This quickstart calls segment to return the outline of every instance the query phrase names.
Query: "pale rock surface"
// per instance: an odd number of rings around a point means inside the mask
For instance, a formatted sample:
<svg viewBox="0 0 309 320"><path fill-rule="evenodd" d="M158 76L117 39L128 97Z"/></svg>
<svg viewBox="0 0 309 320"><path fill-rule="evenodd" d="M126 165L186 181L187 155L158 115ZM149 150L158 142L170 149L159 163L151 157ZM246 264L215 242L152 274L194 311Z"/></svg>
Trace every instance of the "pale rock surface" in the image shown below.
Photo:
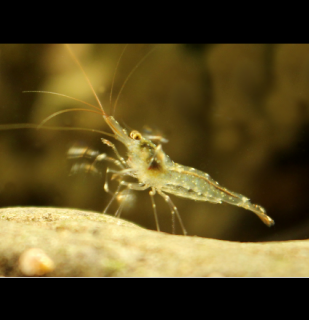
<svg viewBox="0 0 309 320"><path fill-rule="evenodd" d="M26 276L22 272L24 268L32 270L42 276L65 277L100 277L104 276L125 277L305 277L309 276L309 240L297 241L254 243L244 243L232 242L187 236L178 236L146 230L131 223L105 215L97 213L70 209L50 208L34 208L14 207L0 210L0 276ZM27 260L20 259L25 255L31 257Z"/></svg>

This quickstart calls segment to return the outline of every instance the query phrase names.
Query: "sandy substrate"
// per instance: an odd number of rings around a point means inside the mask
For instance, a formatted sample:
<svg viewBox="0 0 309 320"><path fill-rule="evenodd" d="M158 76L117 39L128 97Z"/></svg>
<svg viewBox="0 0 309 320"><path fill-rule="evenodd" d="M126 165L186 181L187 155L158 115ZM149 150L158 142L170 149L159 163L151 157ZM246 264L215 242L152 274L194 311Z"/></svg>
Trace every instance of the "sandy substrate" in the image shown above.
<svg viewBox="0 0 309 320"><path fill-rule="evenodd" d="M31 208L17 207L0 210L0 276L24 276L83 277L100 277L104 276L125 277L305 277L309 276L309 241L296 241L257 243L240 243L186 236L178 236L146 230L131 223L98 213L68 209L48 208Z"/></svg>

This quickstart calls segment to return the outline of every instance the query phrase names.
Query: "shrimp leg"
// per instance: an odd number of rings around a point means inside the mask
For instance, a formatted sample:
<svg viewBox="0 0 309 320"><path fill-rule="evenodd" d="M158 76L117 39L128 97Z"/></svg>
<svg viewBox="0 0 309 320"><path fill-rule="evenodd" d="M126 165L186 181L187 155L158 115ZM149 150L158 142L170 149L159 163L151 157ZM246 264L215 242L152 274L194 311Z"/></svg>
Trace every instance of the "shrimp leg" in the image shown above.
<svg viewBox="0 0 309 320"><path fill-rule="evenodd" d="M160 228L157 213L156 206L154 198L154 196L156 193L156 192L155 188L152 188L152 189L149 193L151 199L153 211L154 214L157 231L160 232ZM124 181L121 182L122 185L126 185L129 189L139 191L147 190L146 189L150 187L149 186L145 185L144 186L138 183L128 183ZM173 228L174 230L174 227Z"/></svg>
<svg viewBox="0 0 309 320"><path fill-rule="evenodd" d="M128 188L126 189L136 190L141 191L139 190L144 190L148 188L148 186L141 186L141 184L137 183L129 183L125 181L120 181L116 191L115 193L112 193L109 188L108 183L108 178L107 178L109 173L113 173L115 175L127 175L130 171L131 173L132 169L125 169L120 171L112 170L109 168L107 168L106 175L106 179L104 185L104 190L108 193L112 194L113 196L104 210L103 213L106 213L112 203L116 198L119 194L122 186L126 186ZM117 214L119 208L116 213Z"/></svg>
<svg viewBox="0 0 309 320"><path fill-rule="evenodd" d="M120 155L116 147L113 143L106 139L102 138L101 139L102 143L107 145L108 146L112 148L118 159L119 159L123 166L126 166L126 162L124 158L120 156Z"/></svg>
<svg viewBox="0 0 309 320"><path fill-rule="evenodd" d="M108 204L105 208L103 212L103 214L107 214L106 213L112 203L115 199L119 193L121 188L121 184L119 182L119 184L116 191L113 195ZM111 193L108 188L108 187L107 185L107 190L105 189L107 184L107 180L104 185L104 190L109 193ZM117 212L116 213L117 215Z"/></svg>
<svg viewBox="0 0 309 320"><path fill-rule="evenodd" d="M172 216L172 222L173 234L175 234L175 214L176 214L182 229L184 235L187 235L187 232L184 226L178 210L177 208L172 201L170 197L161 191L158 190L158 194L160 194L168 204L170 207L171 212Z"/></svg>
<svg viewBox="0 0 309 320"><path fill-rule="evenodd" d="M156 224L157 230L159 233L160 231L160 230L158 218L157 214L156 205L154 200L154 196L156 192L154 188L152 188L152 189L149 193L151 199L152 205L153 210Z"/></svg>

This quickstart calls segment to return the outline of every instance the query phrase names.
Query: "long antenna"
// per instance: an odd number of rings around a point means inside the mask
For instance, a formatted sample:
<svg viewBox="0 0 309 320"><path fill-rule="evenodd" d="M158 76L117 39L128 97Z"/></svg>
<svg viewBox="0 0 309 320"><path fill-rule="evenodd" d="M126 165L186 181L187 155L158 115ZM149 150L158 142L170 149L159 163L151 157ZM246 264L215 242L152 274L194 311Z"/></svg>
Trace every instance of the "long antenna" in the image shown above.
<svg viewBox="0 0 309 320"><path fill-rule="evenodd" d="M61 110L57 112L56 112L42 120L40 124L38 126L38 130L44 124L51 119L60 114L69 112L74 111L85 111L95 113L101 115L102 115L102 113L101 109L86 102L82 100L66 95L58 93L47 91L23 91L23 93L37 93L50 94L63 97L77 101L81 103L89 106L93 108L98 111L80 108L73 108Z"/></svg>
<svg viewBox="0 0 309 320"><path fill-rule="evenodd" d="M69 112L76 111L84 111L94 113L101 115L101 112L99 112L87 109L79 108L69 108L71 109L67 109L61 110L59 111L54 113L46 118L38 125L38 129L48 121L53 118L57 116L58 115Z"/></svg>
<svg viewBox="0 0 309 320"><path fill-rule="evenodd" d="M93 129L88 128L70 127L60 127L39 125L37 124L26 123L22 124L8 124L0 125L0 131L4 130L8 130L29 129L39 129L52 130L73 131L85 131L97 133L109 136L115 138L115 135L104 131Z"/></svg>
<svg viewBox="0 0 309 320"><path fill-rule="evenodd" d="M104 116L107 116L101 103L96 93L90 80L80 62L75 55L68 44L65 44L66 47L73 59L84 75L85 78L97 101L99 106L102 111Z"/></svg>
<svg viewBox="0 0 309 320"><path fill-rule="evenodd" d="M114 110L113 114L115 112L118 101L123 90L126 84L130 78L134 73L138 67L142 64L151 53L153 53L153 51L157 49L157 46L155 46L141 59L131 71L127 77L122 85L120 90L118 94L113 108Z"/></svg>
<svg viewBox="0 0 309 320"><path fill-rule="evenodd" d="M114 72L112 80L112 83L110 93L110 110L111 112L112 102L112 98L113 92L115 81L116 76L120 62L121 61L125 51L126 51L126 49L128 45L129 44L126 44L122 51L120 56L117 62Z"/></svg>
<svg viewBox="0 0 309 320"><path fill-rule="evenodd" d="M93 108L101 112L101 108L95 106L89 103L79 99L63 94L54 92L46 91L23 91L23 93L39 93L50 94L64 97L80 102Z"/></svg>

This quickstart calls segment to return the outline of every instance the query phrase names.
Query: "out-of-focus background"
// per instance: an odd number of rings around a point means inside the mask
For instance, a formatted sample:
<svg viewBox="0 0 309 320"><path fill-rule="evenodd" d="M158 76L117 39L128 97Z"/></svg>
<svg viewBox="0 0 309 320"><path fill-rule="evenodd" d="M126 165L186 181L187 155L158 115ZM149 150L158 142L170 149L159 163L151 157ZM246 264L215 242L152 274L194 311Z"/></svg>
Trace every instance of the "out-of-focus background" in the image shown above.
<svg viewBox="0 0 309 320"><path fill-rule="evenodd" d="M146 126L159 131L169 142L163 145L164 151L176 162L207 172L224 187L250 198L252 202L263 206L276 223L274 227L268 228L252 212L226 204L218 205L179 198L171 196L180 213L189 235L239 241L263 241L305 239L309 237L308 171L309 160L309 45L297 44L218 44L128 45L121 60L114 80L112 105L129 73L140 63L124 87L115 111L110 107L109 98L117 63L125 45L121 44L87 45L78 44L70 46L84 67L107 112L115 112L115 118L125 127L142 131ZM54 131L30 129L9 130L0 125L0 167L0 207L15 206L46 206L78 208L102 212L111 196L103 191L107 164L100 166L101 176L81 172L70 173L74 161L67 160L67 150L74 145L82 145L114 156L112 150L100 142L101 135L83 131ZM78 102L54 95L22 92L29 90L42 90L62 93L95 104L95 99L84 77L63 45L54 44L42 45L11 45L0 45L0 124L38 123L53 113L66 108L85 108ZM136 200L133 206L126 205L121 217L150 229L156 229L148 191L135 192ZM110 131L100 115L84 112L69 112L53 118L47 125L98 129ZM156 200L161 231L172 232L170 208L158 194ZM108 211L112 215L118 207L116 202ZM125 156L125 148L116 143L121 154ZM115 190L116 185L111 182L110 187ZM177 225L177 233L181 234L181 229Z"/></svg>

